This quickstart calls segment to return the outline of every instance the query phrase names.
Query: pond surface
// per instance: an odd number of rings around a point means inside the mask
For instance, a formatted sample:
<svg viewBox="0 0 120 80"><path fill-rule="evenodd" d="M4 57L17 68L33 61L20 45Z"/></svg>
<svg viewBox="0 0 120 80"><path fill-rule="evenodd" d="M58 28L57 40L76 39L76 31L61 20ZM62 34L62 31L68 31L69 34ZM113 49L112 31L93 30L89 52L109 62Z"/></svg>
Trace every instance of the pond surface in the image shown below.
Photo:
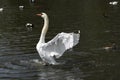
<svg viewBox="0 0 120 80"><path fill-rule="evenodd" d="M73 0L37 0L33 3L30 2L30 0L0 0L0 7L4 9L4 10L0 12L0 80L116 80L120 79L120 52L119 48L120 42L120 3L114 6L109 4L109 0ZM35 62L41 60L35 48L39 38L43 24L43 21L41 17L36 16L36 14L42 12L46 12L50 19L50 25L49 30L46 36L46 41L50 40L56 35L61 32L76 32L81 29L81 36L79 44L71 50L66 51L62 57L57 60L59 62L64 62L64 64L53 66L44 66ZM25 26L27 22L34 24L34 28L32 30L28 30ZM19 6L24 6L24 9L19 9Z"/></svg>

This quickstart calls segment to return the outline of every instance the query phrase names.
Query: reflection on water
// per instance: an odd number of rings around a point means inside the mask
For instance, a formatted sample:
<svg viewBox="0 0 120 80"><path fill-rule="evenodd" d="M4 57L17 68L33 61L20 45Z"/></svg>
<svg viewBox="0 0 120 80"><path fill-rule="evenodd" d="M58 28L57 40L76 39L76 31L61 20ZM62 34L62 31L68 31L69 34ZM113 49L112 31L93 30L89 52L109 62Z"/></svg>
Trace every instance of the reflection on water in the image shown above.
<svg viewBox="0 0 120 80"><path fill-rule="evenodd" d="M0 80L12 80L10 79L17 80L117 80L119 79L120 71L119 67L120 67L119 49L120 41L119 43L120 37L119 39L120 33L120 13L119 15L120 9L120 4L114 6L110 5L109 6L109 1L101 0L92 0L94 1L89 0L85 1L86 0L62 0L58 1L52 0L54 1L48 0L35 0L35 2L31 2L30 0L1 0L0 5L0 7L4 9L0 14ZM50 19L50 27L46 37L46 41L50 40L51 39L57 34L60 32L71 32L81 30L81 36L80 43L73 49L69 51L65 52L65 54L57 61L62 63L64 64L53 66L44 66L40 64L41 60L37 52L36 51L35 47L40 35L40 32L42 28L43 22L41 18L36 16L36 13L42 12L41 11L45 12L49 15ZM26 23L30 23L34 24L34 28L32 30L28 31L25 25ZM110 50L106 50L103 48L108 47L113 43L115 43L116 48L111 48ZM19 10L19 6L24 6L24 8Z"/></svg>

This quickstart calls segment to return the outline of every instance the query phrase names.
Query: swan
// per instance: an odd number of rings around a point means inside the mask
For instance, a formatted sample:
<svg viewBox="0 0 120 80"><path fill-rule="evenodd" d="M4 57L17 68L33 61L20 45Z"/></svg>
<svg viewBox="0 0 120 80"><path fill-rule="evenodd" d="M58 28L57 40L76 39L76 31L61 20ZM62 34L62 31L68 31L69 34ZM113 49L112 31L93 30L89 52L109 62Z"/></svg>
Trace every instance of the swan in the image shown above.
<svg viewBox="0 0 120 80"><path fill-rule="evenodd" d="M46 43L45 40L45 36L47 32L49 24L49 20L47 14L43 12L39 14L35 14L38 16L41 16L44 20L44 24L41 34L40 38L36 46L37 51L39 54L39 55L43 61L43 62L47 64L51 64L53 65L60 64L56 62L54 58L58 58L62 56L65 51L69 49L78 44L80 36L80 31L79 29L78 33L66 33L62 32L58 34L51 40Z"/></svg>

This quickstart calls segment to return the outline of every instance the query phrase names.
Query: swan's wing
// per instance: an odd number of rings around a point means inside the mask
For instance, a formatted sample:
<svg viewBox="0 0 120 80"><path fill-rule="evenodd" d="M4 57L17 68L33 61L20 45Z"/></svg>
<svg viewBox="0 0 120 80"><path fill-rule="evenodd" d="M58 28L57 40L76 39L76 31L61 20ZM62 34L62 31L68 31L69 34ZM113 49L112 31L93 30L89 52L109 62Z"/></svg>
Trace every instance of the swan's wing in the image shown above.
<svg viewBox="0 0 120 80"><path fill-rule="evenodd" d="M66 50L71 48L77 44L78 44L79 40L80 34L70 33L62 33L64 32L60 33L50 41L49 42L45 44L43 49L51 54L49 55L52 56L56 56L54 57L58 58L63 55L63 54Z"/></svg>

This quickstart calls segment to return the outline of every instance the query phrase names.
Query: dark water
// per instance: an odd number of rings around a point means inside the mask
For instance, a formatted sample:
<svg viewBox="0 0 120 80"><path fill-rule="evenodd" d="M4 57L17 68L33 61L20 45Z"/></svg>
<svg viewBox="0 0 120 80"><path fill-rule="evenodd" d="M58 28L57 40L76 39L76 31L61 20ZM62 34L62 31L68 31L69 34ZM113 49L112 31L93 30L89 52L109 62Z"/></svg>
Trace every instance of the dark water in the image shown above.
<svg viewBox="0 0 120 80"><path fill-rule="evenodd" d="M109 1L112 1L110 0L38 0L34 3L30 3L30 1L28 0L0 0L0 7L4 7L4 11L0 12L0 80L119 80L120 78L120 52L119 48L120 42L120 2L119 4L115 6L109 5ZM57 34L60 32L76 32L77 30L81 30L81 36L80 43L71 50L70 51L66 51L64 55L59 59L56 61L60 62L64 62L65 63L60 65L54 66L44 66L37 63L34 61L41 60L35 48L36 45L42 28L43 22L43 20L35 14L41 12L45 12L49 15L50 21L50 27L46 37L46 41L47 41L51 39ZM32 31L28 31L24 24L28 23L29 22L35 25ZM115 44L115 46L111 49L107 50L104 48L113 44ZM24 6L24 9L19 9L18 5L19 6Z"/></svg>

